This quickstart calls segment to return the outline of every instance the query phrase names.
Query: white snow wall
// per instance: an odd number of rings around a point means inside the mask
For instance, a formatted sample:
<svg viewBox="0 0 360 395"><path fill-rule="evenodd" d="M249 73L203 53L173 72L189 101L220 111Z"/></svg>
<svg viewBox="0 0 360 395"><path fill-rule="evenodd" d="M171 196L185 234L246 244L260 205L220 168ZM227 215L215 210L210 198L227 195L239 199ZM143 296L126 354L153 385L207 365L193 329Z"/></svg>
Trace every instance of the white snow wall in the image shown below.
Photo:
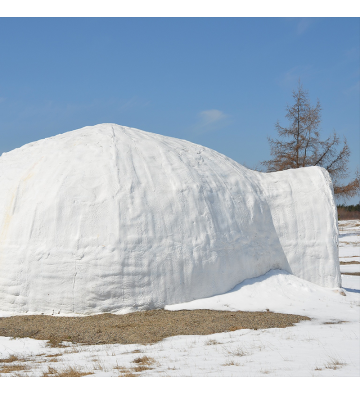
<svg viewBox="0 0 360 395"><path fill-rule="evenodd" d="M315 167L266 174L249 170L216 151L185 141L112 124L103 124L77 130L35 142L0 156L0 310L20 313L91 314L105 312L123 313L143 309L160 308L167 304L175 304L226 292L245 279L261 275L272 269L284 269L297 276L325 287L339 287L341 283L338 255L337 216L330 179L325 170Z"/></svg>

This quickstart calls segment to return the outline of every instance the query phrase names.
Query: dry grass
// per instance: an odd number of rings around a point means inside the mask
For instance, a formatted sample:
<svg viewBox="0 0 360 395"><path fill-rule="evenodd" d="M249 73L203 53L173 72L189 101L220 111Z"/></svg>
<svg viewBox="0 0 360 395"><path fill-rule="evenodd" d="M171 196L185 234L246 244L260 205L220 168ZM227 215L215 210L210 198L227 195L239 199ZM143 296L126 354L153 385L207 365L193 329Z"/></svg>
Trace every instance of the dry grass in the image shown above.
<svg viewBox="0 0 360 395"><path fill-rule="evenodd" d="M216 345L221 344L221 343L214 339L212 339L208 340L205 344L206 345Z"/></svg>
<svg viewBox="0 0 360 395"><path fill-rule="evenodd" d="M314 370L317 371L321 371L324 369L338 370L339 369L343 366L347 364L335 357L329 357L329 361L322 367L316 366Z"/></svg>
<svg viewBox="0 0 360 395"><path fill-rule="evenodd" d="M232 356L241 357L249 355L249 352L248 352L244 349L242 347L238 346L233 350L231 350L225 347L223 347L227 354L231 355Z"/></svg>
<svg viewBox="0 0 360 395"><path fill-rule="evenodd" d="M156 363L155 359L152 358L147 356L145 356L134 359L132 362L137 364L137 366L133 368L132 369L133 372L139 372L153 369L153 365Z"/></svg>
<svg viewBox="0 0 360 395"><path fill-rule="evenodd" d="M118 361L117 363L114 367L114 369L121 370L128 369L123 366L118 364Z"/></svg>
<svg viewBox="0 0 360 395"><path fill-rule="evenodd" d="M221 366L239 366L239 364L234 362L233 360L230 360L226 362Z"/></svg>
<svg viewBox="0 0 360 395"><path fill-rule="evenodd" d="M85 372L75 366L71 367L73 366L66 367L60 370L58 370L54 368L49 366L48 371L43 373L43 377L80 377L93 374L93 372Z"/></svg>
<svg viewBox="0 0 360 395"><path fill-rule="evenodd" d="M73 346L65 346L69 348L65 351L63 352L66 354L78 353L82 351L83 350L79 347Z"/></svg>
<svg viewBox="0 0 360 395"><path fill-rule="evenodd" d="M343 265L359 264L360 264L360 261L356 261L342 262L341 260L340 264Z"/></svg>
<svg viewBox="0 0 360 395"><path fill-rule="evenodd" d="M98 370L105 371L107 370L105 366L103 361L102 361L97 358L93 359L94 364L93 367L94 370Z"/></svg>
<svg viewBox="0 0 360 395"><path fill-rule="evenodd" d="M23 372L25 371L17 371L13 373L10 377L29 377L29 375L25 373Z"/></svg>
<svg viewBox="0 0 360 395"><path fill-rule="evenodd" d="M153 358L145 356L141 357L140 357L133 360L132 362L137 364L144 365L151 365L155 363L156 362Z"/></svg>
<svg viewBox="0 0 360 395"><path fill-rule="evenodd" d="M228 331L236 331L242 329L246 329L240 326L233 326L229 328Z"/></svg>
<svg viewBox="0 0 360 395"><path fill-rule="evenodd" d="M261 368L260 373L265 374L269 374L273 371L266 369L262 369Z"/></svg>
<svg viewBox="0 0 360 395"><path fill-rule="evenodd" d="M123 372L118 376L121 377L139 377L139 375L137 374L135 374L131 371L129 370L127 370Z"/></svg>
<svg viewBox="0 0 360 395"><path fill-rule="evenodd" d="M330 357L328 362L324 365L324 368L327 369L337 370L341 368L343 366L347 364L334 357Z"/></svg>
<svg viewBox="0 0 360 395"><path fill-rule="evenodd" d="M19 362L24 362L28 360L28 359L20 357L14 354L10 354L7 358L3 359L0 359L0 363L4 365L0 367L0 373L11 373L17 371L21 371L26 370L28 369L26 365L24 364L19 364ZM18 362L17 364L13 364L14 362Z"/></svg>
<svg viewBox="0 0 360 395"><path fill-rule="evenodd" d="M57 354L49 354L45 355L45 357L50 358L54 358L64 355L60 353L55 353Z"/></svg>
<svg viewBox="0 0 360 395"><path fill-rule="evenodd" d="M27 370L27 366L23 364L22 365L18 364L16 365L7 365L0 367L0 373L11 373L15 371L18 371Z"/></svg>
<svg viewBox="0 0 360 395"><path fill-rule="evenodd" d="M42 377L51 377L55 375L58 371L56 369L49 366L48 365L48 369L45 373L44 371Z"/></svg>
<svg viewBox="0 0 360 395"><path fill-rule="evenodd" d="M150 370L154 368L153 367L146 365L139 365L132 369L135 372L141 372L146 370Z"/></svg>
<svg viewBox="0 0 360 395"><path fill-rule="evenodd" d="M143 356L135 359L131 362L137 364L137 366L131 368L127 368L123 366L119 366L118 364L113 368L119 370L120 374L119 377L138 377L140 372L153 369L153 364L154 366L157 362L152 358L147 356Z"/></svg>
<svg viewBox="0 0 360 395"><path fill-rule="evenodd" d="M13 354L11 354L8 358L4 359L0 359L0 363L11 363L16 361L20 361L19 360L18 356L17 356Z"/></svg>
<svg viewBox="0 0 360 395"><path fill-rule="evenodd" d="M333 321L323 322L323 324L329 325L338 324L345 323L348 321L344 321L338 320L337 321Z"/></svg>
<svg viewBox="0 0 360 395"><path fill-rule="evenodd" d="M50 335L49 340L48 340L46 345L47 347L56 348L63 348L68 346L63 345L62 342L65 339L62 339L53 335Z"/></svg>
<svg viewBox="0 0 360 395"><path fill-rule="evenodd" d="M134 369L130 369L123 366L122 366L117 365L113 368L119 370L120 374L119 373L119 377L138 377L139 375L134 373L133 370Z"/></svg>

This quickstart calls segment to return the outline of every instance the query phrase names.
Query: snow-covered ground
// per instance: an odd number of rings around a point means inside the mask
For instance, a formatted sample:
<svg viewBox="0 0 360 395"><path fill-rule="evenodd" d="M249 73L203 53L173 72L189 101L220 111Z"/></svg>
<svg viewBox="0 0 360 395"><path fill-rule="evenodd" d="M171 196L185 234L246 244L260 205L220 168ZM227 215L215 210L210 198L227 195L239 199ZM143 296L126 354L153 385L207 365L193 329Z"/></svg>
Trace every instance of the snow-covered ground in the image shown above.
<svg viewBox="0 0 360 395"><path fill-rule="evenodd" d="M203 308L226 310L255 310L307 315L312 321L304 321L292 327L258 330L241 330L204 336L175 336L151 345L120 345L72 346L64 348L52 348L47 346L47 342L30 339L15 339L0 337L0 360L14 356L12 363L0 363L0 371L6 366L20 366L19 370L0 374L2 376L41 376L47 372L60 372L70 368L92 374L84 377L129 375L150 376L335 376L360 376L360 276L342 275L344 296L337 290L327 289L305 281L280 270L274 270L260 277L244 281L229 292L209 298L165 307L170 310ZM341 265L341 272L359 272L360 260L360 221L341 221L340 226L340 261L357 261L359 264ZM145 356L149 358L146 363Z"/></svg>
<svg viewBox="0 0 360 395"><path fill-rule="evenodd" d="M360 263L360 220L348 220L346 221L339 221L339 256L341 262L349 262L356 261ZM345 267L343 266L341 271L345 273ZM351 270L350 268L346 270Z"/></svg>

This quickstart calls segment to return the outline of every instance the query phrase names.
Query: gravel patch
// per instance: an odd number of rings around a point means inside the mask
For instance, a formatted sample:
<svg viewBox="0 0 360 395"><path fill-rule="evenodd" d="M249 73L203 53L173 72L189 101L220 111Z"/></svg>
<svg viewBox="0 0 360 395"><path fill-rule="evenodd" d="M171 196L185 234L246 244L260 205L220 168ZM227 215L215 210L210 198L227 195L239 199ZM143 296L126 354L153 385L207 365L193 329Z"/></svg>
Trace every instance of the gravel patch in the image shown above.
<svg viewBox="0 0 360 395"><path fill-rule="evenodd" d="M0 318L0 336L15 337L28 337L41 340L48 340L50 345L57 346L63 341L93 345L117 343L124 344L146 344L158 342L167 337L182 335L206 335L243 329L285 328L301 321L311 319L305 316L267 312L257 312L202 310L192 310L170 311L160 309L137 312L121 315L103 314L81 317L60 317L41 315L5 317Z"/></svg>

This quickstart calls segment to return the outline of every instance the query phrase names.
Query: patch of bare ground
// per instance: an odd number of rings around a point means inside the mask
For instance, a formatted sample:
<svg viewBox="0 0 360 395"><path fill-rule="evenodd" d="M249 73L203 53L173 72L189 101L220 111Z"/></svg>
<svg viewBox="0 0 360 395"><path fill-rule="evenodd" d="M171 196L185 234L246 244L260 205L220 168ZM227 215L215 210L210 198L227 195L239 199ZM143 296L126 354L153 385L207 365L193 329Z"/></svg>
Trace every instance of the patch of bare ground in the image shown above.
<svg viewBox="0 0 360 395"><path fill-rule="evenodd" d="M349 275L356 276L360 276L360 272L354 272L352 273L340 273L343 275Z"/></svg>
<svg viewBox="0 0 360 395"><path fill-rule="evenodd" d="M285 328L301 321L311 319L305 316L267 312L220 311L212 310L192 310L170 311L158 309L138 312L121 315L116 315L108 313L83 317L61 317L41 315L0 317L0 336L15 337L28 337L41 340L48 340L48 345L52 347L61 347L63 342L69 342L93 345L118 343L123 344L144 344L155 343L167 337L183 335L206 335L243 329Z"/></svg>

